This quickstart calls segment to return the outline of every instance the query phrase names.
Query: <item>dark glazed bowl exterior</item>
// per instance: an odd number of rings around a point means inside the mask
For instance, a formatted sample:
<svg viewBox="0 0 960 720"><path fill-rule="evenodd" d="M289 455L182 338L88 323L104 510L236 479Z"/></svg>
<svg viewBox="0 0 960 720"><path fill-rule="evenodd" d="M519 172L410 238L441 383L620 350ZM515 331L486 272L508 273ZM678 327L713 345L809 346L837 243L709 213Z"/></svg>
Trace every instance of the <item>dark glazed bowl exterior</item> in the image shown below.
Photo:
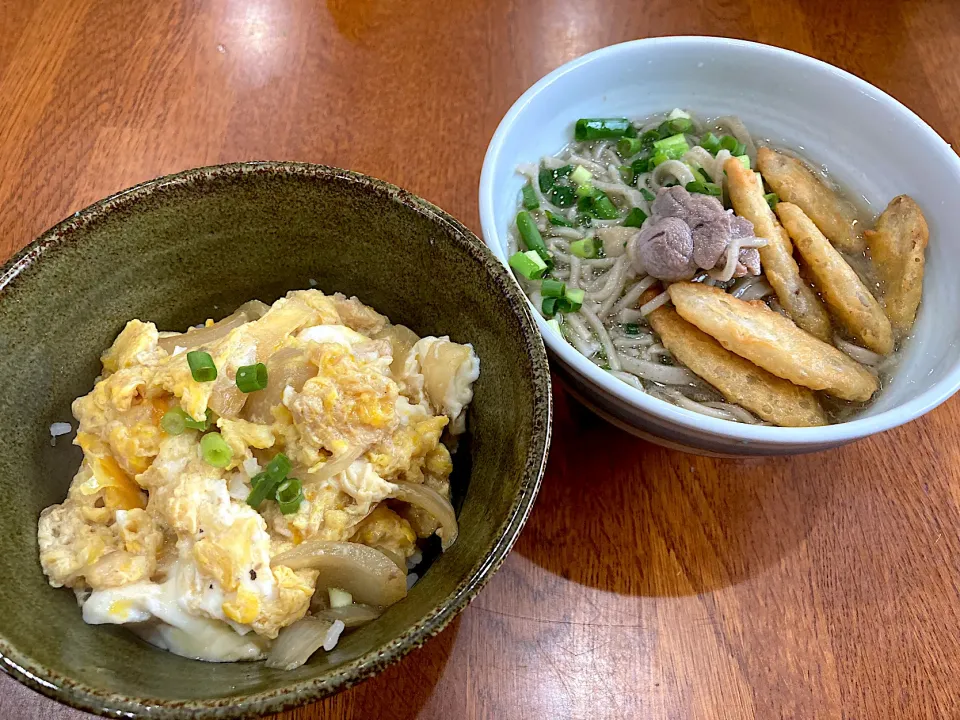
<svg viewBox="0 0 960 720"><path fill-rule="evenodd" d="M551 430L551 387L546 353L522 293L498 261L466 227L431 204L387 183L348 171L297 163L247 163L197 169L154 180L107 198L65 220L23 250L0 270L0 434L4 439L0 471L0 668L31 688L74 707L111 717L176 718L254 717L314 701L370 677L440 631L472 599L504 560L529 514L543 473ZM211 664L188 660L150 647L120 627L85 625L71 591L49 587L39 565L35 526L41 509L63 499L81 454L64 438L51 448L49 424L71 420L70 401L89 391L99 371L99 356L130 317L154 321L160 329L178 329L227 314L250 297L271 302L289 290L314 285L325 292L351 294L420 334L449 335L458 342L472 342L482 362L467 434L456 457L452 483L462 531L456 544L435 560L407 597L373 623L346 636L332 653L318 653L307 665L287 673L266 669L262 663Z"/></svg>

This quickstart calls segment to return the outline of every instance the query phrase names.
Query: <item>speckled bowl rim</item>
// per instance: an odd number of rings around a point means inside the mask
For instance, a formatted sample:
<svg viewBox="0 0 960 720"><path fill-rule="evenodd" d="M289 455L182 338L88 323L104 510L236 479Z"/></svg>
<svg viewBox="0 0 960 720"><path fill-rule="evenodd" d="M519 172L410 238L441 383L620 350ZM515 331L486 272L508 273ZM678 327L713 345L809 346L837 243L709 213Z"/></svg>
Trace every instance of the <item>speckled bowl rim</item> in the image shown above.
<svg viewBox="0 0 960 720"><path fill-rule="evenodd" d="M107 717L166 719L190 717L199 719L252 718L312 703L373 676L440 632L477 594L507 557L531 511L546 464L552 426L552 389L547 354L524 295L492 252L462 223L429 202L390 183L352 171L309 163L257 161L202 167L151 180L112 195L63 220L20 251L0 268L0 307L19 276L73 238L73 233L118 210L133 208L138 201L159 192L189 186L199 181L266 173L357 183L379 197L404 205L440 226L446 235L480 264L505 299L505 306L516 314L523 330L524 349L533 367L532 437L520 485L507 518L496 531L494 545L445 599L413 626L386 645L336 669L332 674L272 691L236 698L213 698L201 701L166 701L107 693L85 684L77 683L35 663L0 635L0 670L41 694L78 709Z"/></svg>

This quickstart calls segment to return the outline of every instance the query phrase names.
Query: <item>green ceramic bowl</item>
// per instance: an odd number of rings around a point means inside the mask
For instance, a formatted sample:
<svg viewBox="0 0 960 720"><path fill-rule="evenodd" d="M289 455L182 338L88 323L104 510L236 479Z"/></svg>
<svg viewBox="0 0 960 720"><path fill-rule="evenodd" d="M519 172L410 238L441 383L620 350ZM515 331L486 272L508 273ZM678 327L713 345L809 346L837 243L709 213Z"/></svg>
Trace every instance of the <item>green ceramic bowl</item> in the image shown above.
<svg viewBox="0 0 960 720"><path fill-rule="evenodd" d="M439 632L474 597L508 554L534 502L548 449L551 425L551 388L545 351L523 295L493 255L462 224L427 202L386 183L348 171L304 164L250 163L193 170L149 182L110 197L65 220L22 251L0 270L0 437L4 439L0 475L0 667L31 688L70 705L112 717L195 718L253 717L317 700L374 674ZM291 289L310 287L313 280L322 291L351 294L421 334L445 335L474 345L482 363L466 439L456 457L453 484L461 531L456 545L435 560L407 597L370 625L344 637L336 649L291 672L271 671L259 663L211 664L188 660L150 647L120 627L85 625L71 591L49 587L37 561L36 522L41 509L64 498L81 453L64 438L51 448L50 423L71 420L70 401L89 391L99 369L98 358L129 318L150 319L163 329L176 329L224 315L251 297L271 302Z"/></svg>

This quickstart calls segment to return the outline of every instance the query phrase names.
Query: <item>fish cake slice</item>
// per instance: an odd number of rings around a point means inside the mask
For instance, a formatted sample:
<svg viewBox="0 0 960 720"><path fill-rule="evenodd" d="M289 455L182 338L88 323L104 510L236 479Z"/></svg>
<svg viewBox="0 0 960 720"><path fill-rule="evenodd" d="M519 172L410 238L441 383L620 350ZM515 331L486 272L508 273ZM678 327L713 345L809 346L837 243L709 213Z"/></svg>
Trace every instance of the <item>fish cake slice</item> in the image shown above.
<svg viewBox="0 0 960 720"><path fill-rule="evenodd" d="M699 283L674 283L669 288L669 295L680 316L720 342L722 346L783 379L814 390L821 390L846 400L867 401L878 388L877 379L859 364L833 346L823 342L797 327L792 321L769 309L763 302L744 302L719 289Z"/></svg>
<svg viewBox="0 0 960 720"><path fill-rule="evenodd" d="M772 374L722 347L716 340L685 320L670 306L662 306L649 314L647 318L653 328L659 335L662 343L678 361L715 388L730 402L740 405L766 421L782 427L820 426L827 424L827 419L814 394L809 389L797 386ZM648 290L641 303L646 302L656 296L660 290Z"/></svg>
<svg viewBox="0 0 960 720"><path fill-rule="evenodd" d="M895 334L901 338L907 335L912 328L921 299L925 264L925 252L929 239L929 231L924 215L914 200L905 194L893 199L878 219L875 230L865 232L873 263L883 286L883 299L886 313L890 320Z"/></svg>
<svg viewBox="0 0 960 720"><path fill-rule="evenodd" d="M776 207L776 212L800 254L827 306L847 331L867 348L882 355L889 355L895 346L891 324L879 303L846 261L799 206L788 202L779 202Z"/></svg>
<svg viewBox="0 0 960 720"><path fill-rule="evenodd" d="M759 249L762 267L768 281L775 291L779 302L799 327L828 343L832 337L831 324L827 313L816 294L801 278L798 266L792 255L792 246L789 238L766 201L759 176L752 171L743 167L739 160L732 158L724 164L731 199L735 212L753 223L755 236L767 239L768 245Z"/></svg>
<svg viewBox="0 0 960 720"><path fill-rule="evenodd" d="M864 238L860 236L855 208L826 185L808 168L799 160L767 148L759 148L757 155L757 168L769 186L777 193L781 200L795 204L801 208L835 247L844 252L855 254L863 252L865 248Z"/></svg>

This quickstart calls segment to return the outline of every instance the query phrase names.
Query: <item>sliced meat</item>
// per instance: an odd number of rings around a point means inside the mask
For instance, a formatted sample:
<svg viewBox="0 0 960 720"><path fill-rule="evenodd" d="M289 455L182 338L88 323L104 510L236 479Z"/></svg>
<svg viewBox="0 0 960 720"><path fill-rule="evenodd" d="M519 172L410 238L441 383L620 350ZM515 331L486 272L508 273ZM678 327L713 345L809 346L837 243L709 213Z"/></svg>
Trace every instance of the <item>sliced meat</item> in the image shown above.
<svg viewBox="0 0 960 720"><path fill-rule="evenodd" d="M694 244L689 226L679 218L668 217L650 224L631 241L634 245L630 254L637 269L659 279L672 282L692 278L697 266L693 258Z"/></svg>

